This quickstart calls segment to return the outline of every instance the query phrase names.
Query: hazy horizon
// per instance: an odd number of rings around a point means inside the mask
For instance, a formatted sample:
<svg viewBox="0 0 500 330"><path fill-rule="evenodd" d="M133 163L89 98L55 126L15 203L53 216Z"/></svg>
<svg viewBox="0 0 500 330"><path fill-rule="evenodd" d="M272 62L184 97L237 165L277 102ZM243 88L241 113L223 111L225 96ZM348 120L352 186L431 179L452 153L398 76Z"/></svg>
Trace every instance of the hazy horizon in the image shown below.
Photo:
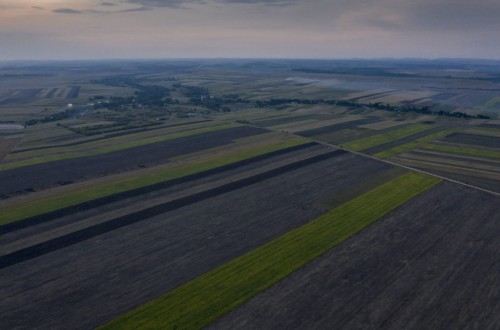
<svg viewBox="0 0 500 330"><path fill-rule="evenodd" d="M33 60L101 60L138 59L149 60L186 59L426 59L500 59L500 20L500 3L490 0L471 2L463 0L425 0L417 2L406 0L334 0L125 0L94 1L90 0L46 0L42 1L20 0L0 0L0 61Z"/></svg>

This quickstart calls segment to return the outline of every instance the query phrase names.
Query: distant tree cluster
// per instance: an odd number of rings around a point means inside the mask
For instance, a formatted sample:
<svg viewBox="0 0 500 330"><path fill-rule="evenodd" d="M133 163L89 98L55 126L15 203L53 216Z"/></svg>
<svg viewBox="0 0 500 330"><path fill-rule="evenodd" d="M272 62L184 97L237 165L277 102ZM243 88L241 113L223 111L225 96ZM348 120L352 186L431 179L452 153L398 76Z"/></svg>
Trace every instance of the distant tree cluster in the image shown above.
<svg viewBox="0 0 500 330"><path fill-rule="evenodd" d="M190 86L178 84L174 85L184 96L188 97L191 104L205 107L212 110L225 112L229 112L231 109L224 105L225 101L224 99L219 97L211 96L208 89L202 87L194 86Z"/></svg>
<svg viewBox="0 0 500 330"><path fill-rule="evenodd" d="M42 123L52 122L67 119L72 118L86 110L78 107L74 107L76 108L68 108L61 112L49 115L44 117L40 119L32 119L25 122L25 125L28 126L37 124Z"/></svg>
<svg viewBox="0 0 500 330"><path fill-rule="evenodd" d="M322 104L337 105L341 106L359 108L363 107L373 109L395 112L401 112L406 113L410 112L422 114L455 117L469 119L473 118L486 119L490 119L490 117L481 114L471 115L461 112L451 112L440 110L434 110L427 106L423 106L419 107L415 106L393 106L389 104L385 104L380 102L374 103L368 103L366 104L353 101L345 100L303 99L272 99L263 101L263 100L256 101L255 106L259 108L288 104Z"/></svg>

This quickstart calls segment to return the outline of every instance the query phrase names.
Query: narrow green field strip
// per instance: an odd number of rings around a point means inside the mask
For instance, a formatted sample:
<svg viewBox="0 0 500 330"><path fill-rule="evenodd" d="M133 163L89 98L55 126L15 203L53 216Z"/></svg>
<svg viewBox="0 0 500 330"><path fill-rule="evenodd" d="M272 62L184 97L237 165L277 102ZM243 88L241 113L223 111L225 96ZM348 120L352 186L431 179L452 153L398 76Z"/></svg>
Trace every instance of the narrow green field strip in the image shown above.
<svg viewBox="0 0 500 330"><path fill-rule="evenodd" d="M470 132L470 133L487 135L496 136L500 136L500 127L498 128L490 127L486 127L476 126L478 127L473 127L469 129L466 131L464 132Z"/></svg>
<svg viewBox="0 0 500 330"><path fill-rule="evenodd" d="M363 182L358 185L349 188L333 196L318 203L318 207L323 207L328 209L332 209L341 205L356 197L368 192L369 191L410 171L401 167L394 167L390 169Z"/></svg>
<svg viewBox="0 0 500 330"><path fill-rule="evenodd" d="M225 129L229 128L238 127L238 125L230 124L225 124L216 126L197 129L171 134L152 137L104 147L97 147L90 150L78 152L69 152L65 153L64 150L60 150L60 154L43 157L37 157L25 160L7 163L0 165L0 171L49 162L67 159L99 155L140 146L153 143L167 141L192 135L201 134Z"/></svg>
<svg viewBox="0 0 500 330"><path fill-rule="evenodd" d="M452 133L459 131L458 129L452 128L429 135L408 143L397 146L393 148L382 151L373 155L378 158L383 158L381 159L392 157L398 154L409 151L413 149L420 148L435 140L440 139Z"/></svg>
<svg viewBox="0 0 500 330"><path fill-rule="evenodd" d="M356 151L360 151L385 143L404 138L411 135L428 130L435 128L437 126L421 124L416 124L410 126L399 129L394 130L389 132L355 140L341 145L342 147Z"/></svg>
<svg viewBox="0 0 500 330"><path fill-rule="evenodd" d="M101 327L103 329L200 329L222 316L303 266L411 199L442 181L433 177L414 172L410 172L378 187L348 202L318 218L213 270L131 311Z"/></svg>
<svg viewBox="0 0 500 330"><path fill-rule="evenodd" d="M400 164L428 171L434 170L442 173L457 174L472 177L493 180L499 180L500 177L498 173L490 171L474 168L457 166L435 162L428 161L403 158L397 157L394 161Z"/></svg>
<svg viewBox="0 0 500 330"><path fill-rule="evenodd" d="M93 136L75 139L68 141L60 142L56 144L46 144L38 147L21 149L23 148L18 148L12 156L13 161L17 160L14 157L18 155L23 157L27 156L34 157L40 154L55 153L59 152L61 150L69 150L65 147L71 147L72 149L79 148L83 149L101 146L102 144L107 143L115 144L121 142L125 142L130 139L138 140L157 135L163 135L177 133L193 129L197 129L209 126L215 126L219 123L215 123L212 121L200 121L202 122L197 122L173 125L171 126L153 127L144 131L134 132L125 130L108 133L104 136Z"/></svg>
<svg viewBox="0 0 500 330"><path fill-rule="evenodd" d="M111 181L100 182L90 186L85 186L72 191L66 191L37 198L33 200L10 204L0 207L0 225L3 225L77 204L99 198L165 181L182 177L236 162L282 149L307 143L308 141L302 138L292 138L287 140L267 143L209 158L202 159L172 167L155 170L147 174L131 174L129 176Z"/></svg>
<svg viewBox="0 0 500 330"><path fill-rule="evenodd" d="M479 156L495 158L500 158L500 152L478 149L462 147L448 146L433 144L426 144L422 149L446 152L456 154L462 154L466 155Z"/></svg>

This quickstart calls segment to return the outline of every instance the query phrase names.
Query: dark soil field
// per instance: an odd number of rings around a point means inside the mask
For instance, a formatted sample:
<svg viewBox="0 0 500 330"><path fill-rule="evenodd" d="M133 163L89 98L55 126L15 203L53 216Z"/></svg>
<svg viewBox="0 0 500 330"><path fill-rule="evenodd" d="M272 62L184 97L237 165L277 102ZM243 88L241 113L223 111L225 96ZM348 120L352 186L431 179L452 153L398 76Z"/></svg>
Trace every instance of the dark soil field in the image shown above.
<svg viewBox="0 0 500 330"><path fill-rule="evenodd" d="M498 257L500 225L499 198L450 183L444 183L409 202L368 228L309 264L216 322L209 328L214 329L327 329L332 328L345 329L497 329L500 323L498 287L500 283L500 261Z"/></svg>
<svg viewBox="0 0 500 330"><path fill-rule="evenodd" d="M74 99L78 98L80 92L81 86L72 86L70 90L66 96L67 99Z"/></svg>
<svg viewBox="0 0 500 330"><path fill-rule="evenodd" d="M0 105L8 105L21 104L31 102L35 100L37 95L42 89L20 89L18 90L11 91L11 92L8 96L4 96L0 101Z"/></svg>
<svg viewBox="0 0 500 330"><path fill-rule="evenodd" d="M362 125L373 123L379 121L379 119L373 118L366 118L368 119L363 119L351 121L343 123L335 124L324 127L298 132L296 134L306 137L310 137L339 131L344 129L353 128Z"/></svg>
<svg viewBox="0 0 500 330"><path fill-rule="evenodd" d="M285 124L311 119L319 119L327 117L325 116L312 114L312 115L287 116L259 121L254 123L256 125L264 127L274 126L278 125Z"/></svg>
<svg viewBox="0 0 500 330"><path fill-rule="evenodd" d="M168 141L155 143L113 152L101 155L70 159L23 167L0 172L0 196L32 189L37 190L45 187L77 181L87 178L123 171L159 163L180 155L229 144L235 139L265 133L266 131L262 129L244 126L189 136Z"/></svg>
<svg viewBox="0 0 500 330"><path fill-rule="evenodd" d="M45 146L28 148L14 150L11 152L12 154L25 152L29 151L46 149L62 147L74 146L100 140L104 140L110 138L122 136L149 131L151 131L174 127L189 125L196 123L210 122L212 120L194 120L189 122L157 127L150 127L134 129L124 130L119 132L106 134L101 135L95 138L90 138L80 141L73 142L62 144Z"/></svg>
<svg viewBox="0 0 500 330"><path fill-rule="evenodd" d="M316 161L304 167L293 168L281 174L277 173L231 191L196 201L190 204L102 234L29 260L0 269L0 290L3 298L0 302L0 323L8 329L27 328L92 328L119 315L208 271L318 216L327 210L315 206L322 200L362 183L369 178L391 169L389 165L366 159L346 153L340 153L335 156ZM253 164L254 169L260 164Z"/></svg>
<svg viewBox="0 0 500 330"><path fill-rule="evenodd" d="M293 160L304 159L327 152L326 148L316 143L308 143L279 150L212 169L150 185L99 198L28 218L8 224L0 226L0 245L30 235L26 230L13 236L8 234L29 227L36 233L59 227L67 223L74 223L81 220L90 215L95 214L95 207L102 211L110 211L143 199L154 198L163 195L177 194L179 190L199 185L226 177L233 177L240 173L248 172L250 168L257 167L265 172L266 167L277 164L276 169L283 164L288 164L293 161L283 162L292 157Z"/></svg>
<svg viewBox="0 0 500 330"><path fill-rule="evenodd" d="M463 133L453 133L442 139L442 141L454 143L471 145L481 147L497 148L500 149L500 138L492 136L481 135L477 134Z"/></svg>

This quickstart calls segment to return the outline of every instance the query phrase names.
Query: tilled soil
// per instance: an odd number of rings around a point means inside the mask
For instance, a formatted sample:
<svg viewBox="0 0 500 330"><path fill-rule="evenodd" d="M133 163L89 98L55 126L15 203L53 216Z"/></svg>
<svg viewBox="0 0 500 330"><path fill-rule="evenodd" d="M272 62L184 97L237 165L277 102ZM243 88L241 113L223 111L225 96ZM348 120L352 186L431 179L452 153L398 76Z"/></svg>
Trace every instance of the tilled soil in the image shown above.
<svg viewBox="0 0 500 330"><path fill-rule="evenodd" d="M148 144L141 146L94 156L75 158L17 168L0 172L0 195L6 195L22 191L36 190L46 187L82 180L86 178L100 176L164 162L170 158L232 143L234 139L242 138L267 132L266 130L247 126L243 126L189 136L167 141Z"/></svg>
<svg viewBox="0 0 500 330"><path fill-rule="evenodd" d="M500 322L500 260L499 256L500 244L498 237L500 230L500 198L495 196L451 183L443 183L406 204L344 243L336 247L211 325L211 329L356 329L498 329Z"/></svg>
<svg viewBox="0 0 500 330"><path fill-rule="evenodd" d="M20 263L13 264L0 270L0 292L2 296L0 303L0 325L10 329L33 328L88 329L112 319L146 302L307 222L327 211L317 207L318 202L343 191L391 168L390 165L344 153L284 172L278 173L231 191L203 199L190 204L96 236Z"/></svg>

